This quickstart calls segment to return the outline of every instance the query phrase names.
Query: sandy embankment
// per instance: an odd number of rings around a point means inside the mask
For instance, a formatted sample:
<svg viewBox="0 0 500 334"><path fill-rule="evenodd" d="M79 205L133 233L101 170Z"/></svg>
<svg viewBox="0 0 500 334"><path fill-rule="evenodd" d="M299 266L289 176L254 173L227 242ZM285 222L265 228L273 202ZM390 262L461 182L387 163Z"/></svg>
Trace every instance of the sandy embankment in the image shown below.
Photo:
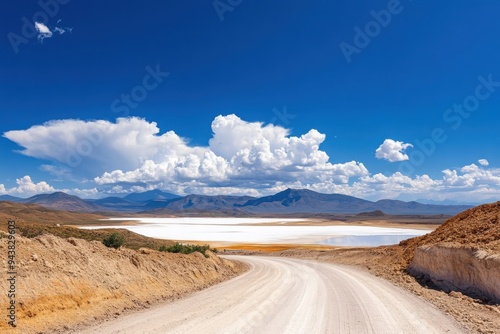
<svg viewBox="0 0 500 334"><path fill-rule="evenodd" d="M16 285L17 319L18 327L14 329L7 325L6 311L0 324L0 333L35 333L48 330L59 330L63 332L81 322L88 324L111 317L115 317L128 310L146 307L157 302L176 299L188 293L199 290L232 277L245 270L243 266L220 258L209 252L209 258L205 258L200 252L187 255L158 252L145 249L138 251L122 248L117 250L105 247L101 242L70 238L64 239L50 235L44 235L31 239L17 237L16 260L18 264ZM0 285L0 309L5 311L9 302L5 293L8 289L6 280L1 280ZM7 242L4 236L0 241L0 254L6 254ZM1 277L6 277L7 266L6 259L2 259Z"/></svg>
<svg viewBox="0 0 500 334"><path fill-rule="evenodd" d="M417 248L414 258L409 268L409 273L414 276L429 280L438 287L446 291L462 291L471 296L475 296L479 298L486 298L496 303L500 304L500 254L496 254L474 247L445 243L433 245L425 245Z"/></svg>

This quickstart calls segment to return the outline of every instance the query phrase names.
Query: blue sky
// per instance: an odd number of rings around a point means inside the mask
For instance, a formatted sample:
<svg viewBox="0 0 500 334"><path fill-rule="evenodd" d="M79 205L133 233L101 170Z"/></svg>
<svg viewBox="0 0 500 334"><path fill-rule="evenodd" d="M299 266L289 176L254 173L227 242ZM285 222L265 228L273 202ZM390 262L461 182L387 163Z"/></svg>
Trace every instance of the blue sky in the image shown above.
<svg viewBox="0 0 500 334"><path fill-rule="evenodd" d="M500 4L492 0L479 2L457 1L450 5L428 1L336 1L313 4L305 1L104 1L44 0L8 2L1 21L4 37L1 45L2 69L0 79L1 118L0 127L0 193L24 197L43 192L62 190L85 197L98 197L157 188L177 193L234 194L264 195L290 187L302 187L327 193L343 193L369 199L392 198L482 202L500 199L499 121L500 99L500 28L496 22Z"/></svg>

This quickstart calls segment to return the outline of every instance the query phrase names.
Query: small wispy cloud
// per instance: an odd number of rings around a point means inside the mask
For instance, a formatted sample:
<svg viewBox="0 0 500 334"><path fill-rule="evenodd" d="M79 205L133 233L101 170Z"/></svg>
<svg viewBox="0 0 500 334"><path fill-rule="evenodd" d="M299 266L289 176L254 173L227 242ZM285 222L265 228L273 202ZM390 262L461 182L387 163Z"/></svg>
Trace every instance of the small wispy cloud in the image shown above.
<svg viewBox="0 0 500 334"><path fill-rule="evenodd" d="M60 34L64 34L64 33L69 31L70 32L71 32L73 28L64 28L56 27L55 26L54 31Z"/></svg>
<svg viewBox="0 0 500 334"><path fill-rule="evenodd" d="M35 28L36 28L38 32L38 36L37 37L40 43L43 43L44 38L48 38L52 37L53 34L51 30L45 25L43 23L35 22Z"/></svg>
<svg viewBox="0 0 500 334"><path fill-rule="evenodd" d="M488 166L489 164L488 160L486 159L479 159L478 162L481 166Z"/></svg>
<svg viewBox="0 0 500 334"><path fill-rule="evenodd" d="M59 34L60 35L61 35L67 32L72 32L73 28L63 27L55 27L51 30L48 26L44 24L39 22L35 22L35 27L38 32L38 36L37 37L40 43L43 43L44 38L50 38L53 36L54 32ZM57 23L61 22L60 21L59 19Z"/></svg>

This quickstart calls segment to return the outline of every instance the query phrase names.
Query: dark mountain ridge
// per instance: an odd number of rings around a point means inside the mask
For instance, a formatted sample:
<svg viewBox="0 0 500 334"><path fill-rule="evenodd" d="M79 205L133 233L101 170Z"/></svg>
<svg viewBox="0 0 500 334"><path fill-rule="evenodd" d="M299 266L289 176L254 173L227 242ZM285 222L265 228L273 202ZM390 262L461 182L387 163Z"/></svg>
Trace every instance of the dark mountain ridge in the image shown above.
<svg viewBox="0 0 500 334"><path fill-rule="evenodd" d="M274 195L263 197L248 201L239 207L244 208L249 211L256 212L265 212L269 211L278 212L292 212L301 213L305 212L328 213L340 212L345 213L357 212L369 206L372 202L347 195L335 194L324 194L304 189L287 189Z"/></svg>
<svg viewBox="0 0 500 334"><path fill-rule="evenodd" d="M138 193L132 193L125 196L124 199L133 202L146 202L154 200L157 201L164 201L174 199L182 197L174 194L161 191L161 190L156 189L154 190Z"/></svg>
<svg viewBox="0 0 500 334"><path fill-rule="evenodd" d="M452 215L471 207L466 205L446 205L424 204L415 201L409 202L385 199L374 202L342 194L325 194L303 189L287 189L276 194L257 198L248 196L215 195L215 196L193 194L182 197L157 190L140 193L130 194L122 198L116 197L111 197L95 200L86 200L60 192L37 195L21 201L25 203L34 203L47 207L62 210L82 212L128 212L177 215L196 214L240 216L249 215L287 215L298 214L302 215L335 214L356 214L364 212L381 211L386 214L409 215L432 215L441 214Z"/></svg>

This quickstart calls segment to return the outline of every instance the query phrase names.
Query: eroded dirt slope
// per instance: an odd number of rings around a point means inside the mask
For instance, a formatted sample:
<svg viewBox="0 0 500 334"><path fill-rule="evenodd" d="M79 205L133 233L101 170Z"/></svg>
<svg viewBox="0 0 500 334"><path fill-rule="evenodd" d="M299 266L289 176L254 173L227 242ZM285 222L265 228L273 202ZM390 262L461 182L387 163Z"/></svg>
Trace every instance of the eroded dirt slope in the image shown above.
<svg viewBox="0 0 500 334"><path fill-rule="evenodd" d="M444 242L449 243L455 243L469 246L473 246L496 253L500 253L500 201L495 203L482 205L465 211L451 218L431 233L417 238L410 239L406 242L402 242L401 245L404 249L404 259L409 263L412 259L416 248L420 246Z"/></svg>
<svg viewBox="0 0 500 334"><path fill-rule="evenodd" d="M17 297L17 317L18 327L13 330L7 325L6 314L1 314L0 333L33 333L59 331L63 332L83 321L89 323L121 314L125 310L143 307L156 302L175 299L187 293L198 290L227 279L244 270L242 266L220 258L209 252L209 258L205 258L200 252L187 255L166 253L144 249L137 251L124 248L119 249L107 248L100 242L71 238L65 239L51 235L44 235L31 239L17 236L16 257L18 268L16 293ZM4 292L8 290L7 281L3 280L0 283L0 310L7 310L8 300ZM7 254L5 233L0 240L0 254ZM1 277L5 277L7 270L6 256L1 259Z"/></svg>

